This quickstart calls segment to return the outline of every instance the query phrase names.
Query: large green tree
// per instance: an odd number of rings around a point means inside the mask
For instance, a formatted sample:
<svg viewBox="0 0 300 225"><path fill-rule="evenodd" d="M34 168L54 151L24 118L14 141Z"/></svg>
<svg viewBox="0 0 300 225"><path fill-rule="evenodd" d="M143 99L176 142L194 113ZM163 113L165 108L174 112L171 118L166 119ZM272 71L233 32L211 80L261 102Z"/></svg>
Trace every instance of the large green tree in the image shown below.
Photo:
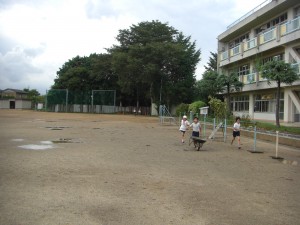
<svg viewBox="0 0 300 225"><path fill-rule="evenodd" d="M280 128L279 108L280 110L280 96L281 84L284 83L290 85L295 81L299 79L299 76L294 68L288 63L283 62L285 61L279 60L273 60L268 62L261 67L262 77L267 79L270 85L271 81L275 81L277 85L276 92L276 126Z"/></svg>
<svg viewBox="0 0 300 225"><path fill-rule="evenodd" d="M40 95L40 94L36 89L24 88L23 91L27 92L27 95L28 99L32 101L32 107L35 107L37 103L43 103L44 101L44 97Z"/></svg>
<svg viewBox="0 0 300 225"><path fill-rule="evenodd" d="M204 68L206 69L206 73L208 71L215 71L216 73L217 69L217 60L218 54L213 52L210 52L211 56L210 56L206 67L205 65Z"/></svg>
<svg viewBox="0 0 300 225"><path fill-rule="evenodd" d="M111 63L111 55L107 54L92 54L88 57L84 56L84 57L77 56L73 58L64 64L57 72L57 76L52 87L52 88L57 89L67 89L71 90L82 91L104 89L117 89L117 76L113 73Z"/></svg>
<svg viewBox="0 0 300 225"><path fill-rule="evenodd" d="M221 86L218 82L218 80L219 76L217 72L212 70L207 70L209 71L205 71L202 76L202 79L196 82L196 99L203 101L207 103L208 103L209 99L208 97L210 96L214 97L219 93L222 91L223 86Z"/></svg>
<svg viewBox="0 0 300 225"><path fill-rule="evenodd" d="M241 90L244 85L243 83L239 81L239 77L237 73L232 73L227 75L221 74L219 75L217 81L218 85L220 85L222 93L225 95L227 103L227 109L230 114L231 112L231 107L230 109L231 101L231 93L233 92L237 92L241 91Z"/></svg>
<svg viewBox="0 0 300 225"><path fill-rule="evenodd" d="M205 71L202 75L202 79L197 81L195 85L195 100L199 100L203 101L207 103L209 102L208 96L212 96L213 97L217 95L221 90L220 84L219 86L217 82L218 76L217 69L217 53L210 52L210 54L211 54L207 63L207 66L203 66L205 67Z"/></svg>
<svg viewBox="0 0 300 225"><path fill-rule="evenodd" d="M197 50L195 42L191 42L191 37L186 37L180 32L166 23L162 23L158 21L153 21L149 22L142 22L137 25L133 25L128 29L120 30L116 40L120 43L107 50L113 55L113 68L118 77L118 84L120 85L122 92L135 97L138 105L141 98L158 103L175 104L183 102L191 101L195 79L194 75L196 66L200 59L200 50Z"/></svg>

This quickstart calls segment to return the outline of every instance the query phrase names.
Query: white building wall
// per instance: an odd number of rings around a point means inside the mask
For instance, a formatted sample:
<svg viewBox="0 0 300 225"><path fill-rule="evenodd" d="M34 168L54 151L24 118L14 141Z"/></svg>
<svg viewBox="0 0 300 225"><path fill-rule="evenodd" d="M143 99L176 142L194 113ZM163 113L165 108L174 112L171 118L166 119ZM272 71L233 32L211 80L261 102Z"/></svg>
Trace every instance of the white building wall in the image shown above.
<svg viewBox="0 0 300 225"><path fill-rule="evenodd" d="M9 101L7 100L0 100L0 109L9 109Z"/></svg>
<svg viewBox="0 0 300 225"><path fill-rule="evenodd" d="M31 101L21 100L15 100L15 109L31 109Z"/></svg>
<svg viewBox="0 0 300 225"><path fill-rule="evenodd" d="M31 101L21 100L22 102L22 109L31 109L32 105L32 102Z"/></svg>
<svg viewBox="0 0 300 225"><path fill-rule="evenodd" d="M259 120L270 121L274 121L276 120L275 113L254 113L254 120Z"/></svg>
<svg viewBox="0 0 300 225"><path fill-rule="evenodd" d="M157 108L158 106L154 103L152 103L151 108L151 115L154 116L158 116L158 112Z"/></svg>

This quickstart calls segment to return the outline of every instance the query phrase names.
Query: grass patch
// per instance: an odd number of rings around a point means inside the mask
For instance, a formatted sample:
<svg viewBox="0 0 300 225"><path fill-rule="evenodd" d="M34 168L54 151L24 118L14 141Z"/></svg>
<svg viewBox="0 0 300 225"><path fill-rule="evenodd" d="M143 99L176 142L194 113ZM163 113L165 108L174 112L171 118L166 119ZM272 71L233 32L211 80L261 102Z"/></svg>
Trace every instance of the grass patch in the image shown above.
<svg viewBox="0 0 300 225"><path fill-rule="evenodd" d="M300 135L300 127L286 126L282 126L279 128L278 129L274 123L267 122L255 121L254 121L249 118L241 118L241 126L245 128L247 128L256 126L257 128L257 130L266 131L270 131L274 132L279 131L280 133L284 133ZM227 127L232 127L235 122L235 117L234 117L227 119ZM214 123L213 122L213 118L209 117L207 119L206 117L206 122ZM220 121L216 121L216 126L219 122ZM200 122L204 121L202 117Z"/></svg>
<svg viewBox="0 0 300 225"><path fill-rule="evenodd" d="M281 124L280 128L277 128L275 124L264 122L257 122L256 124L257 128L261 130L274 131L278 131L282 133L285 133L296 134L300 135L300 127L297 127L283 126Z"/></svg>

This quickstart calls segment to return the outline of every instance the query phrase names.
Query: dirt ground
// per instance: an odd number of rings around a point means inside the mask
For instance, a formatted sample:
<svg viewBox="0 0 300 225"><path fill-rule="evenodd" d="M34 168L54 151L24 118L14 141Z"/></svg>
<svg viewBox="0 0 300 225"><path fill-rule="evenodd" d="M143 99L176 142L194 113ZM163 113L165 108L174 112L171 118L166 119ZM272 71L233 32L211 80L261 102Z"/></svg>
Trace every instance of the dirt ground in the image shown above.
<svg viewBox="0 0 300 225"><path fill-rule="evenodd" d="M160 126L157 118L127 115L105 115L50 113L30 111L0 110L0 225L161 225L300 225L300 149L279 146L280 156L286 160L281 162L270 157L276 153L274 143L258 142L257 148L265 152L261 154L251 154L246 149L251 149L253 141L242 137L243 145L241 151L234 145L216 140L205 143L202 151L197 151L187 143L181 144L178 126Z"/></svg>

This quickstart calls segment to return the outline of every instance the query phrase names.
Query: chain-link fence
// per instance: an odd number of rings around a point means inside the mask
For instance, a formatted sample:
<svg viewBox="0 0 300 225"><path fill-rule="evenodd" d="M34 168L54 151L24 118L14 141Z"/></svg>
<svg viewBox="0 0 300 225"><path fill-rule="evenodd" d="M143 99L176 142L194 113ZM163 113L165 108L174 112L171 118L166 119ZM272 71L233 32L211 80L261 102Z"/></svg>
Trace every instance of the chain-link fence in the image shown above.
<svg viewBox="0 0 300 225"><path fill-rule="evenodd" d="M116 90L100 90L80 91L76 91L65 89L52 89L47 92L46 99L46 110L54 112L69 112L102 113L116 113Z"/></svg>

